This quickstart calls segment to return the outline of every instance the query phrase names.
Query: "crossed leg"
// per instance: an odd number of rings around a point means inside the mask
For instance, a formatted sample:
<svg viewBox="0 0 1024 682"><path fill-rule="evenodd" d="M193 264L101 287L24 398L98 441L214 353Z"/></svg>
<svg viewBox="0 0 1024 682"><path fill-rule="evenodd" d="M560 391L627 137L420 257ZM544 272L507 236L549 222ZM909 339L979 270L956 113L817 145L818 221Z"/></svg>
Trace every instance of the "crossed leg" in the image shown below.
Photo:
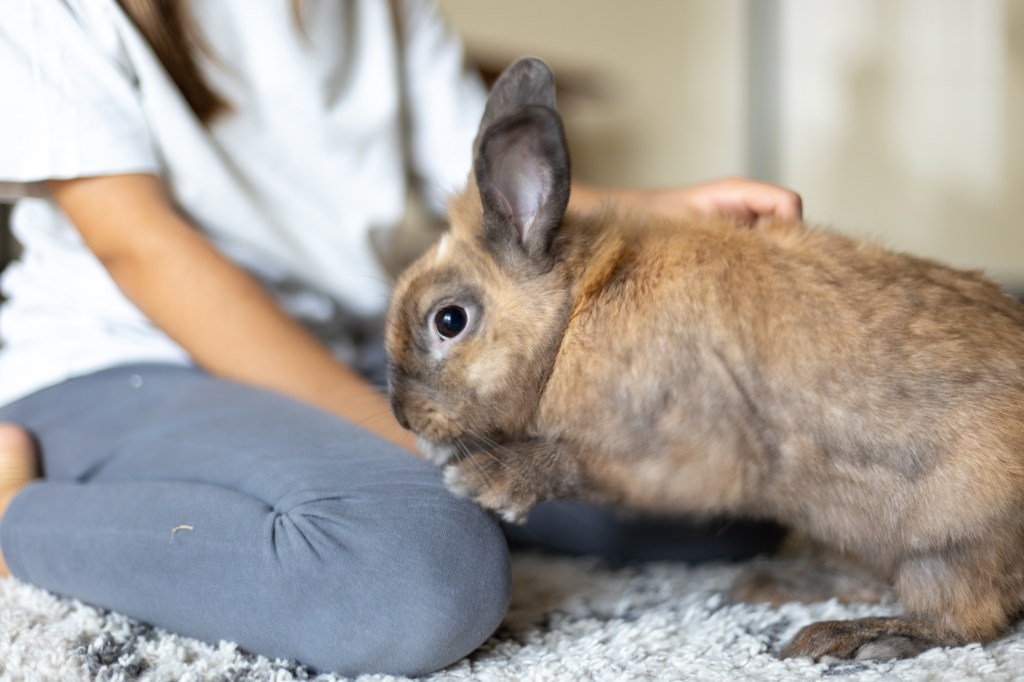
<svg viewBox="0 0 1024 682"><path fill-rule="evenodd" d="M378 671L420 676L463 657L487 638L503 617L509 594L508 553L499 528L481 509L446 492L436 469L358 427L278 395L219 380L186 368L143 366L106 371L52 388L1 409L0 418L25 425L37 437L47 476L22 488L6 508L0 538L12 574L22 580L204 641L233 640L251 652L297 660L318 669L352 675Z"/></svg>

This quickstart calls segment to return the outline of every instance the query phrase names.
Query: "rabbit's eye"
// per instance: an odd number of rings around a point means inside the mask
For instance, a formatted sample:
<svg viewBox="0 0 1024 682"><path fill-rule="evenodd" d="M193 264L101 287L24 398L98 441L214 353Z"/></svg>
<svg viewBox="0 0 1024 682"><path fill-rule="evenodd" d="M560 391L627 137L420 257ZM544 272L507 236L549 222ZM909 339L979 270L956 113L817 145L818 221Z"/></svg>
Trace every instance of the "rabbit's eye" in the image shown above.
<svg viewBox="0 0 1024 682"><path fill-rule="evenodd" d="M435 316L434 321L435 327L440 335L445 338L453 338L459 334L465 329L468 320L466 312L463 308L456 306L448 306L439 310Z"/></svg>

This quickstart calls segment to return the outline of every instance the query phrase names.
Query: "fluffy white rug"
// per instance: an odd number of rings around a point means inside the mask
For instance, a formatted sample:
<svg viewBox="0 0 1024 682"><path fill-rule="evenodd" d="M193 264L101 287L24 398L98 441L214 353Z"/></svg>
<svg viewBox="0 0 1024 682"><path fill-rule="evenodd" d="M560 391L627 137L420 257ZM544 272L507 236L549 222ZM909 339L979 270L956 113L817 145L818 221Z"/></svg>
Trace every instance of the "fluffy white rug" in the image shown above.
<svg viewBox="0 0 1024 682"><path fill-rule="evenodd" d="M838 662L813 664L805 660L777 660L772 654L803 625L816 620L894 613L894 606L842 606L832 602L808 606L792 604L779 609L746 605L724 605L722 595L737 567L658 564L614 570L589 560L520 555L514 560L514 597L508 616L499 631L474 655L425 679L523 682L531 680L753 680L776 681L834 677L846 680L982 680L989 682L1024 680L1024 624L1008 637L989 645L930 651L915 659L895 662ZM116 614L102 612L72 600L60 599L11 579L0 579L0 679L55 681L94 680L201 681L339 679L284 662L251 656L226 643L213 646L159 631ZM361 681L396 682L402 677L364 676Z"/></svg>

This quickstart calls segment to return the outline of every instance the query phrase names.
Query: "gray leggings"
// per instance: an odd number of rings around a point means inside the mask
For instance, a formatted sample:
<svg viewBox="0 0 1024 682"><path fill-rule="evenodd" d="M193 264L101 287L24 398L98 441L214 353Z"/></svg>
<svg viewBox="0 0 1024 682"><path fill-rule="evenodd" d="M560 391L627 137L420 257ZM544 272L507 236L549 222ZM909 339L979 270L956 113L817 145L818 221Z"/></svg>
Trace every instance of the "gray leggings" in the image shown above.
<svg viewBox="0 0 1024 682"><path fill-rule="evenodd" d="M509 595L509 562L506 542L499 527L480 509L445 492L437 470L356 426L278 395L210 377L194 369L150 365L111 369L47 389L0 409L0 420L21 423L35 435L44 459L45 476L15 497L0 527L0 546L13 574L24 581L205 641L232 640L254 653L297 660L317 669L351 675L374 672L416 675L436 670L468 654L489 636L502 619Z"/></svg>

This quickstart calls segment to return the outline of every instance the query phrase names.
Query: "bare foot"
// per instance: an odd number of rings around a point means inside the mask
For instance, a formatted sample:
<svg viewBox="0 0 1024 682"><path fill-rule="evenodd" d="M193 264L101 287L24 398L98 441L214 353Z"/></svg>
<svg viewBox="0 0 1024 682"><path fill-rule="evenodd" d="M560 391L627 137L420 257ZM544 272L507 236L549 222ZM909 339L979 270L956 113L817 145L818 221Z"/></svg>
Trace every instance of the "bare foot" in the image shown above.
<svg viewBox="0 0 1024 682"><path fill-rule="evenodd" d="M34 442L25 430L15 424L0 423L0 519L1 521L8 505L15 495L26 485L39 476L38 465ZM0 576L5 576L10 573L0 553Z"/></svg>

